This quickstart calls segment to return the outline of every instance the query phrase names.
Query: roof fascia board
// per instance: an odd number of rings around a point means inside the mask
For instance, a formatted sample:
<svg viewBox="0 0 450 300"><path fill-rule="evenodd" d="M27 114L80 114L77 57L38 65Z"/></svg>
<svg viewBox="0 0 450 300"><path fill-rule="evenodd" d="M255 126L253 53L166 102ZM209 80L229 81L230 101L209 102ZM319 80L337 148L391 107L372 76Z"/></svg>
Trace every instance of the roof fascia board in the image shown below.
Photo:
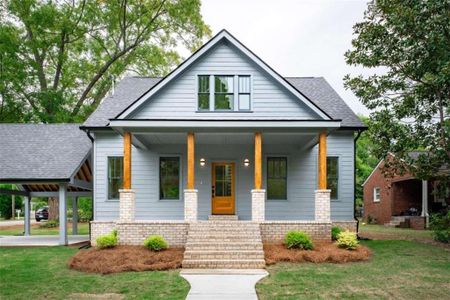
<svg viewBox="0 0 450 300"><path fill-rule="evenodd" d="M29 196L29 192L20 190L16 190L6 189L0 188L0 194L11 195L25 196Z"/></svg>
<svg viewBox="0 0 450 300"><path fill-rule="evenodd" d="M124 119L137 109L150 97L156 93L196 61L215 45L224 38L225 38L232 44L250 58L255 63L270 75L278 82L299 99L313 111L325 120L332 120L332 118L305 96L295 88L286 80L240 42L233 36L225 30L222 30L214 37L199 49L180 65L160 81L148 91L141 96L124 110L115 117L115 119Z"/></svg>
<svg viewBox="0 0 450 300"><path fill-rule="evenodd" d="M133 128L137 127L146 128L222 128L339 128L341 123L340 121L302 121L300 120L296 121L292 120L288 121L258 121L249 120L243 121L237 120L231 121L203 120L111 120L109 125L113 128Z"/></svg>
<svg viewBox="0 0 450 300"><path fill-rule="evenodd" d="M59 192L30 192L30 197L57 197L59 196ZM93 195L93 192L91 191L86 191L88 192L82 191L78 191L76 192L67 192L67 196L70 197L89 197Z"/></svg>

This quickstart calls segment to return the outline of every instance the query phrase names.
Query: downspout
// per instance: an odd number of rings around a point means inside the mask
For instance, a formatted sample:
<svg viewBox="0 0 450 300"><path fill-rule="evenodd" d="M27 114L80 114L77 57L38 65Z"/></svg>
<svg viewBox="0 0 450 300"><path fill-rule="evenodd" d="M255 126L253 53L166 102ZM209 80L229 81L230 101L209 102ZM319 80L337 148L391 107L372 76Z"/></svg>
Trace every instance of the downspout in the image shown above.
<svg viewBox="0 0 450 300"><path fill-rule="evenodd" d="M354 219L356 222L356 231L358 239L359 239L359 234L358 236L359 230L359 221L356 216L356 169L356 157L357 157L356 153L357 147L356 148L357 142L358 140L364 130L358 130L357 133L356 137L354 139L354 209L353 213Z"/></svg>

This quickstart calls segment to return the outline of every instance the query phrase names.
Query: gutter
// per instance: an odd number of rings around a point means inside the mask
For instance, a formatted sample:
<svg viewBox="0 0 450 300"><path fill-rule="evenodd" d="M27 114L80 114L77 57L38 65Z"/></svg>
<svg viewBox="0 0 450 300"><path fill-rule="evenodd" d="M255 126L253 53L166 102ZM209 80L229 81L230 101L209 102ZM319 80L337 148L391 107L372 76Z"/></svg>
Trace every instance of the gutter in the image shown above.
<svg viewBox="0 0 450 300"><path fill-rule="evenodd" d="M358 239L359 239L359 234L358 236L359 230L359 221L356 216L355 211L356 213L356 167L356 151L357 147L356 147L358 139L359 139L363 131L364 131L368 128L364 128L366 129L361 129L357 131L357 135L354 139L354 208L353 215L354 219L357 223L356 224L356 231Z"/></svg>

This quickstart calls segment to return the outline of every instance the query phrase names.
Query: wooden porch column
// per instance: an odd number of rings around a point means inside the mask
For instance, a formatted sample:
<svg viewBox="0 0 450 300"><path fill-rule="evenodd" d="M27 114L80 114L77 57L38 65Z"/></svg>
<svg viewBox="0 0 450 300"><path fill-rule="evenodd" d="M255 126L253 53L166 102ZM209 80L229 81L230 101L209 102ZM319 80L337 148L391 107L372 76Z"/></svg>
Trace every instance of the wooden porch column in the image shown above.
<svg viewBox="0 0 450 300"><path fill-rule="evenodd" d="M123 167L123 189L131 189L131 133L127 132L125 132L123 138L124 143L123 147L124 152Z"/></svg>
<svg viewBox="0 0 450 300"><path fill-rule="evenodd" d="M195 138L194 133L190 132L187 135L187 156L188 162L187 177L187 189L192 190L195 188L195 176L194 172L195 166Z"/></svg>
<svg viewBox="0 0 450 300"><path fill-rule="evenodd" d="M319 134L319 143L318 164L318 188L319 190L323 190L327 189L327 149L326 136L326 132L324 131Z"/></svg>
<svg viewBox="0 0 450 300"><path fill-rule="evenodd" d="M254 144L255 151L254 176L254 189L258 190L262 189L262 139L260 131L255 133Z"/></svg>

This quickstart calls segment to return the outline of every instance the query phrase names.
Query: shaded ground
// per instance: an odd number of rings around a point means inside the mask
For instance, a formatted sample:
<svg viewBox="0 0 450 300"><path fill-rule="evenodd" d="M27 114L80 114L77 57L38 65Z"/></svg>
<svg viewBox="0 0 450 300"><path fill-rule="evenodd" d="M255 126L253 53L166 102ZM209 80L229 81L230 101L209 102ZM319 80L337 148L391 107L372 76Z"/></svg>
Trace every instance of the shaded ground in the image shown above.
<svg viewBox="0 0 450 300"><path fill-rule="evenodd" d="M266 264L269 265L281 262L305 262L322 263L326 262L337 263L344 263L349 262L364 261L369 259L371 255L371 251L365 246L361 245L355 250L349 250L338 248L335 244L322 242L322 243L315 242L313 250L308 250L288 249L282 244L264 244L264 249Z"/></svg>
<svg viewBox="0 0 450 300"><path fill-rule="evenodd" d="M321 264L305 263L301 264L287 263L281 263L267 267L270 275L257 284L257 291L260 299L337 299L341 298L352 299L447 299L450 294L450 253L448 249L431 245L409 241L387 241L376 240L362 242L373 251L373 257L367 262L340 264L325 263Z"/></svg>
<svg viewBox="0 0 450 300"><path fill-rule="evenodd" d="M105 275L90 273L85 273L69 269L67 265L69 258L79 251L78 248L66 247L46 247L44 248L0 248L0 299L129 299L185 299L189 289L188 283L178 275L179 271L128 272Z"/></svg>
<svg viewBox="0 0 450 300"><path fill-rule="evenodd" d="M417 230L405 228L401 228L389 227L382 225L364 225L360 223L359 232L359 236L365 238L376 240L404 240L415 241L439 246L443 247L450 248L450 245L438 242L433 239L432 235L432 231L428 230Z"/></svg>
<svg viewBox="0 0 450 300"><path fill-rule="evenodd" d="M39 222L41 223L31 224L31 235L58 235L59 231L59 227L51 228L40 228L39 224L45 224L45 222ZM0 227L0 235L23 235L24 229L23 223L22 225L4 226ZM78 235L85 235L89 234L89 223L78 223ZM68 234L72 234L72 223L67 223L68 229Z"/></svg>
<svg viewBox="0 0 450 300"><path fill-rule="evenodd" d="M164 270L180 268L182 263L184 248L172 248L158 252L153 252L142 246L118 246L111 249L100 249L92 248L85 250L81 250L72 257L68 263L68 267L85 272L106 274L130 271L137 271L135 272L154 270Z"/></svg>

